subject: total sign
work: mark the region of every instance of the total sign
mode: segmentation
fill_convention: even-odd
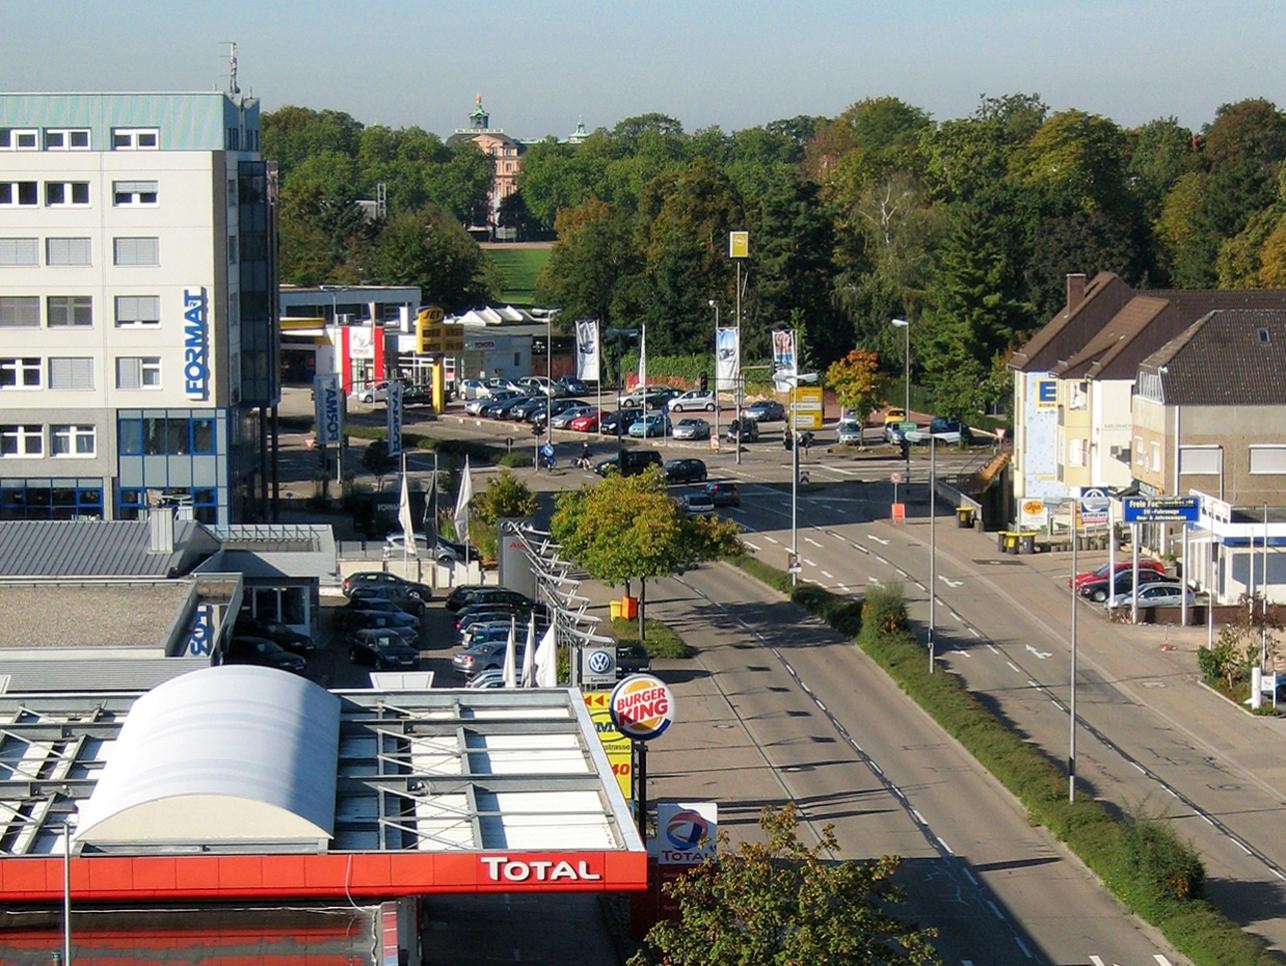
[[[717,804],[713,802],[692,802],[658,801],[657,806],[657,861],[658,865],[695,865],[715,856],[717,851]]]
[[[650,674],[635,674],[624,678],[612,692],[610,699],[610,710],[612,721],[623,735],[631,740],[644,741],[654,739],[665,732],[673,721],[674,702],[672,693],[666,684]]]
[[[482,855],[478,857],[480,868],[479,883],[503,884],[510,887],[537,887],[561,883],[571,884],[603,881],[602,857],[579,853],[527,854],[510,857],[506,855]]]

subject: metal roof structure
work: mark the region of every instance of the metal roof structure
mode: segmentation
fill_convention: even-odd
[[[381,898],[441,892],[638,890],[646,887],[646,854],[579,691],[564,689],[333,691],[269,669],[214,667],[177,678],[150,710],[140,694],[0,694],[0,891],[9,903],[57,901],[62,896],[64,831],[71,828],[71,892],[78,901],[309,898],[350,896]],[[283,824],[329,826],[324,842],[298,835],[215,834],[204,795],[222,787],[231,814],[262,815],[275,795],[293,811]],[[175,819],[157,806],[136,811],[159,826],[144,837],[136,823],[131,834],[99,839],[94,833],[108,818],[162,798],[199,804],[206,822]],[[284,785],[316,779],[321,761],[335,762],[328,815],[302,789],[287,793]],[[162,752],[137,737],[165,733],[155,722],[127,735],[131,716],[140,710],[172,729]],[[301,703],[337,707],[333,736]],[[264,709],[274,700],[294,708],[296,726],[281,734],[281,716]],[[287,745],[270,751],[245,746],[252,741]],[[136,780],[148,789],[137,796],[126,785]],[[218,713],[199,707],[207,693]],[[279,762],[280,775],[266,774],[269,761]],[[234,719],[263,715],[258,725]],[[185,715],[180,699],[198,705]]]
[[[189,520],[174,520],[173,545],[170,550],[154,551],[150,549],[151,529],[147,521],[101,520],[31,520],[0,522],[0,577],[154,576],[163,577],[187,572],[185,563],[202,553],[213,552],[218,546],[199,524]]]

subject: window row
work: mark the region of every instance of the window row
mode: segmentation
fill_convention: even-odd
[[[48,151],[91,150],[91,133],[89,128],[44,128],[42,137],[42,129],[36,128],[0,127],[0,150],[19,151],[34,151],[42,148]],[[159,129],[152,127],[116,127],[111,129],[111,150],[156,150],[159,146]]]
[[[126,520],[139,519],[143,512],[154,507],[190,507],[192,517],[200,523],[216,524],[218,513],[218,492],[215,488],[193,486],[187,487],[165,487],[159,489],[121,486],[118,491],[117,519]]]
[[[45,310],[43,325],[50,328],[65,327],[92,327],[94,323],[93,298],[87,295],[44,296],[43,303]],[[116,327],[160,326],[160,297],[152,295],[129,295],[114,297],[114,319]],[[34,295],[0,296],[0,328],[38,328],[42,326],[41,310],[42,297]]]
[[[51,357],[47,359],[47,368],[40,357],[2,357],[0,361],[0,390],[34,390],[45,388],[56,390],[94,390],[94,360],[90,357]],[[159,389],[162,385],[161,358],[156,356],[122,357],[115,358],[115,388],[120,389]],[[47,371],[47,382],[41,379]]]
[[[123,456],[194,455],[212,455],[216,454],[215,421],[213,417],[152,416],[139,418],[121,417],[118,422],[118,453]]]
[[[44,244],[45,266],[93,266],[91,238],[77,237],[67,238],[47,237]],[[159,237],[117,237],[112,240],[114,266],[159,266]],[[33,237],[23,238],[0,238],[0,267],[40,267],[38,239]]]
[[[157,181],[113,181],[112,186],[112,203],[114,207],[152,207],[158,205],[159,191]],[[44,186],[44,206],[49,207],[86,207],[90,205],[90,183],[86,181],[45,181]],[[39,207],[39,181],[0,181],[0,207]]]
[[[92,425],[64,424],[52,424],[47,427],[39,423],[29,424],[0,424],[0,458],[41,458],[47,453],[53,457],[71,457],[86,458],[96,456],[96,428]]]
[[[1216,475],[1224,472],[1223,447],[1218,445],[1199,445],[1195,446],[1181,446],[1179,452],[1179,472],[1183,475]],[[1248,472],[1253,475],[1286,475],[1286,443],[1273,444],[1253,444],[1248,447]],[[1161,443],[1153,441],[1150,448],[1150,463],[1145,452],[1143,438],[1135,436],[1135,463],[1138,467],[1158,472],[1163,471]]]
[[[104,514],[104,492],[101,479],[89,478],[10,478],[0,479],[0,520],[102,518]]]

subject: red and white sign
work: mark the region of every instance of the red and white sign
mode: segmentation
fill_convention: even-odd
[[[657,833],[656,841],[658,865],[696,865],[716,855],[717,835],[717,802],[692,802],[658,801],[657,806]]]
[[[536,883],[565,881],[570,882],[600,882],[603,878],[601,871],[594,871],[590,865],[599,865],[587,859],[526,859],[504,855],[478,857],[483,869],[482,880],[497,883]]]
[[[672,722],[674,705],[672,692],[664,682],[650,674],[634,674],[623,679],[610,694],[610,710],[612,721],[624,736],[633,740],[650,740],[662,735]]]

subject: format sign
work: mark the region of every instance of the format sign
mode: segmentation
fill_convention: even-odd
[[[1127,497],[1124,501],[1124,522],[1129,523],[1178,522],[1197,522],[1200,514],[1200,497],[1153,498]]]
[[[204,288],[197,287],[184,290],[184,348],[183,381],[185,397],[195,401],[202,401],[208,399],[210,374],[208,299]]]

